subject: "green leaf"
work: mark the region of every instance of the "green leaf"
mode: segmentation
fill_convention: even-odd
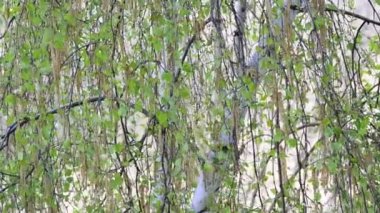
[[[136,94],[137,94],[138,90],[139,92],[139,87],[138,82],[134,79],[128,79],[127,83],[128,87],[128,89],[131,93]]]
[[[158,39],[152,39],[152,43],[153,47],[156,51],[158,51],[162,50],[163,44],[162,46],[162,41]]]
[[[336,141],[331,144],[331,145],[333,149],[334,150],[338,152],[342,150],[344,147],[343,142],[341,141]]]
[[[156,115],[157,119],[159,123],[160,124],[164,127],[167,127],[168,125],[168,113],[163,111],[158,111]]]
[[[16,102],[16,97],[14,95],[10,94],[6,96],[5,99],[5,103],[10,105],[14,105]]]
[[[118,143],[114,145],[113,144],[115,152],[118,153],[122,152],[124,148],[124,145],[120,143]]]
[[[49,139],[51,134],[52,129],[47,125],[45,125],[42,129],[42,134],[45,139]]]
[[[56,33],[53,40],[54,47],[55,47],[61,50],[64,49],[65,45],[66,38],[64,33],[62,32],[58,32],[60,33]],[[102,60],[106,60],[107,57],[104,58],[106,59],[102,58]]]
[[[291,148],[295,148],[297,145],[297,140],[293,138],[290,139],[286,141],[287,145]]]
[[[324,17],[320,16],[319,16],[317,17],[316,17],[314,21],[315,25],[316,28],[319,29],[323,27],[323,25],[324,27],[326,23],[326,19]]]
[[[327,166],[329,171],[333,173],[335,173],[337,170],[337,163],[333,160],[332,159],[328,161]]]
[[[185,62],[183,65],[182,69],[183,69],[185,73],[189,74],[193,72],[191,65],[189,63]]]
[[[179,92],[180,98],[187,99],[190,97],[190,92],[188,88],[184,87],[183,87],[179,89]]]
[[[165,71],[162,75],[162,79],[166,81],[167,82],[172,82],[173,80],[173,78],[171,72]]]
[[[49,28],[48,28],[44,30],[43,39],[42,38],[42,43],[46,45],[47,44],[51,42],[52,42],[53,38],[53,30]]]
[[[108,57],[107,54],[109,54],[105,51],[100,49],[97,49],[95,52],[95,54],[96,58],[98,63],[99,61],[99,65],[101,62],[105,62],[106,61]]]
[[[328,127],[327,126],[324,130],[324,136],[328,138],[334,135],[334,132],[332,128]]]
[[[75,16],[74,18],[73,14],[69,13],[66,13],[64,16],[64,20],[67,21],[68,24],[70,25],[74,25],[75,23]]]
[[[125,105],[121,105],[118,110],[118,115],[121,117],[123,117],[127,115],[128,114],[128,110],[126,106]]]
[[[115,176],[114,177],[111,181],[111,186],[114,190],[115,189],[119,188],[122,184],[123,180],[121,176],[119,176],[121,175],[117,173],[113,175]]]
[[[207,162],[203,165],[203,169],[205,173],[210,173],[214,172],[215,168],[214,167],[211,163]]]
[[[274,137],[274,141],[276,142],[280,142],[283,138],[284,137],[282,131],[281,130],[277,130],[275,133]]]

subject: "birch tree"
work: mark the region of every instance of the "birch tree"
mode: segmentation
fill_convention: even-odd
[[[0,212],[284,212],[379,212],[379,107],[380,78],[379,69],[379,1],[272,0],[221,0],[199,1],[155,0],[143,1],[101,0],[33,1],[3,0],[0,7]]]

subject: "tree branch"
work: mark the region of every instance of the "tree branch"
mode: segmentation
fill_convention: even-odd
[[[8,127],[5,133],[6,134],[0,135],[0,140],[2,141],[2,145],[0,147],[0,151],[4,149],[8,144],[8,140],[10,135],[14,133],[17,129],[17,128],[22,127],[30,122],[30,121],[35,120],[39,120],[41,116],[41,114],[37,114],[32,118],[26,117],[15,122],[9,126]],[[99,96],[97,97],[93,97],[86,100],[82,100],[74,102],[71,103],[49,111],[43,114],[46,115],[52,115],[56,114],[60,111],[68,111],[79,106],[81,106],[85,103],[93,103],[98,102],[98,103],[102,102],[107,98],[104,96]],[[141,109],[142,113],[149,117],[149,112],[145,109]],[[136,108],[134,104],[132,104],[128,105],[132,108]],[[115,99],[117,98],[111,98],[113,99],[111,100]],[[155,118],[150,118],[153,119]]]
[[[195,41],[198,34],[202,30],[203,30],[206,25],[211,22],[212,19],[209,17],[202,23],[193,35],[189,38],[187,43],[183,54],[181,58],[181,65],[183,65],[185,61],[190,49],[192,45]],[[177,71],[177,72],[174,77],[174,83],[176,83],[180,77],[181,69],[180,67]]]
[[[356,13],[349,11],[348,11],[341,9],[334,8],[328,7],[326,7],[325,10],[327,12],[332,12],[344,15],[347,15],[364,21],[368,23],[369,23],[380,26],[380,21],[377,21],[366,17]],[[305,10],[297,5],[292,5],[291,4],[290,9],[295,10],[301,12],[305,12]]]

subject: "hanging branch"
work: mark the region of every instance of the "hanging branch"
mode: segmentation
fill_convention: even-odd
[[[315,150],[318,143],[315,143],[309,151],[310,152],[307,152],[303,160],[302,160],[300,165],[288,179],[284,184],[285,185],[287,185],[291,180],[295,178],[295,177],[301,170],[306,168],[309,164],[308,160],[311,155]],[[277,193],[270,206],[267,212],[272,212],[275,205],[278,200],[284,196],[283,191],[279,191],[281,192]],[[287,210],[283,209],[284,212],[287,212],[285,211]]]
[[[187,43],[183,54],[181,58],[181,65],[183,65],[188,55],[190,49],[192,45],[195,41],[197,37],[197,36],[206,26],[206,25],[212,21],[213,20],[209,17],[199,26],[197,26],[196,32],[189,38]],[[180,76],[181,70],[181,68],[178,68],[177,72],[174,77],[174,83],[178,82]]]
[[[40,119],[42,115],[42,114],[38,114],[33,117],[34,118],[26,117],[21,119],[15,122],[9,126],[8,127],[5,133],[6,134],[0,135],[0,139],[3,143],[0,147],[0,151],[4,149],[8,144],[8,140],[10,135],[14,133],[17,129],[17,128],[22,127],[27,124],[31,121],[35,121]],[[43,115],[52,115],[56,114],[60,111],[69,111],[74,108],[84,105],[86,103],[94,103],[98,102],[99,103],[103,102],[106,98],[105,96],[100,96],[96,97],[93,97],[86,100],[82,100],[74,102],[49,111],[48,112],[43,114]],[[146,109],[141,109],[142,113],[149,117],[149,113]],[[135,104],[129,104],[130,108],[135,108]],[[112,98],[112,100],[116,99],[117,98]],[[150,118],[153,119],[155,118]]]
[[[380,26],[380,21],[373,20],[359,14],[349,11],[348,11],[341,9],[334,8],[328,7],[326,7],[325,10],[327,12],[332,12],[336,13],[350,16],[364,21],[368,23],[369,23]],[[291,4],[290,9],[295,10],[300,12],[304,12],[306,11],[302,8],[296,5],[292,5]]]
[[[3,145],[0,146],[0,151],[5,148],[8,144],[8,140],[10,135],[14,133],[17,129],[18,127],[22,127],[30,122],[30,121],[35,120],[39,120],[41,116],[41,114],[37,114],[32,118],[26,117],[19,120],[10,125],[7,129],[5,133],[6,134],[1,135],[0,138],[3,142]],[[105,96],[101,96],[97,97],[93,97],[87,100],[82,100],[68,104],[58,108],[52,110],[46,113],[45,115],[51,115],[56,114],[60,111],[68,111],[76,107],[81,106],[85,103],[88,103],[101,102],[105,100]]]

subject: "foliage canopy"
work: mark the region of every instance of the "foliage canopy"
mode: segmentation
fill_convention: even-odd
[[[267,0],[254,1],[234,0],[187,1],[165,0],[140,1],[102,0],[33,1],[5,0],[0,3],[0,110],[2,126],[0,146],[0,211],[34,211],[142,212],[191,212],[191,199],[197,200],[211,212],[292,211],[355,211],[378,212],[380,200],[380,112],[379,108],[380,78],[380,36],[377,32],[380,28],[378,7],[369,0],[362,9],[373,15],[360,14],[354,1],[345,1],[335,4],[322,0],[299,1]]]

